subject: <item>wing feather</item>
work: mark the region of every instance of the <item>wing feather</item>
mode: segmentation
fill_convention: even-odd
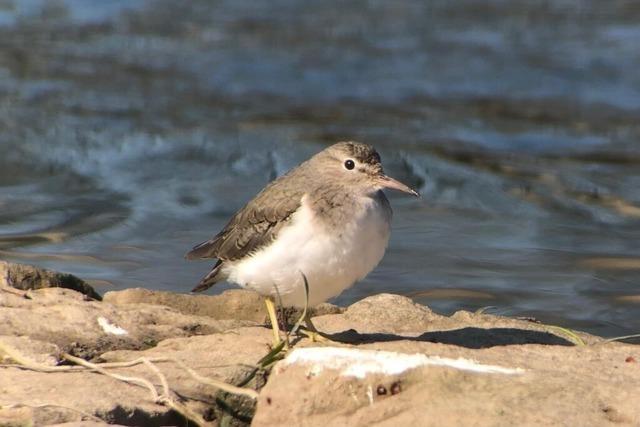
[[[284,175],[270,184],[252,200],[233,216],[223,230],[211,239],[199,244],[186,254],[186,258],[193,259],[216,258],[223,261],[231,261],[239,259],[269,244],[274,240],[281,228],[287,224],[289,218],[301,206],[301,201],[307,186],[301,185],[292,186],[290,180],[292,175]]]

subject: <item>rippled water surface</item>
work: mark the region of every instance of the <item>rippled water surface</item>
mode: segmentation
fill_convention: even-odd
[[[75,273],[90,281],[100,292],[136,286],[187,292],[210,267],[206,262],[186,262],[182,256],[192,245],[211,236],[267,182],[330,143],[349,138],[371,143],[380,150],[388,173],[421,189],[422,200],[391,195],[395,213],[391,243],[383,262],[368,278],[335,300],[342,305],[377,292],[400,292],[441,312],[495,306],[494,312],[512,316],[534,316],[542,321],[611,336],[640,332],[640,5],[633,1],[474,2],[322,2],[166,1],[0,0],[0,257]]]

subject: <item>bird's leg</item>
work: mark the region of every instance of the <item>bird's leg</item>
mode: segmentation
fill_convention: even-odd
[[[305,328],[303,326],[300,330],[301,333],[309,338],[314,342],[329,344],[336,344],[338,343],[330,339],[325,336],[315,328],[315,326],[312,322],[311,318],[310,313],[307,312],[304,317]]]
[[[273,299],[270,297],[265,297],[265,303],[268,315],[272,326],[272,330],[274,339],[274,347],[277,347],[281,342],[279,331],[279,326],[276,309]],[[285,342],[284,348],[288,348],[288,343]]]
[[[308,281],[304,273],[300,272],[302,276],[305,292],[305,304],[303,309],[303,313],[294,326],[291,331],[291,334],[296,334],[300,328],[303,321],[307,320],[308,312],[308,298],[309,294]]]
[[[308,308],[309,292],[309,288],[308,281],[304,273],[300,272],[303,278],[305,293],[305,304],[302,315],[292,330],[292,333],[299,331],[304,335],[310,338],[314,342],[331,343],[335,343],[329,339],[325,337],[316,329],[311,320],[311,316]],[[301,328],[301,324],[304,320],[306,327]]]

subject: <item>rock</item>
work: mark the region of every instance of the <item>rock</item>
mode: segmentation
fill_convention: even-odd
[[[88,284],[74,275],[56,272],[51,271],[28,265],[0,261],[0,284],[22,290],[30,290],[53,287],[71,289],[81,293],[95,300],[101,300],[101,296]]]
[[[2,374],[3,383],[0,387],[3,404],[19,404],[31,408],[33,424],[38,426],[80,421],[89,415],[99,417],[110,423],[133,425],[174,425],[184,423],[182,417],[165,407],[155,404],[145,388],[120,382],[111,378],[86,371],[81,373],[43,373],[3,367]]]
[[[51,343],[33,339],[23,336],[0,336],[0,363],[4,364],[17,363],[5,349],[12,349],[29,361],[43,365],[50,366],[56,366],[59,362],[61,358],[60,356],[61,352],[58,346]]]
[[[101,418],[109,423],[151,426],[187,424],[183,417],[169,408],[155,403],[146,388],[87,371],[70,373],[66,372],[44,374],[15,368],[2,368],[0,387],[1,405],[8,405],[14,402],[32,408],[33,425],[44,425],[80,421],[83,413]],[[235,333],[224,333],[163,340],[157,347],[142,351],[119,350],[103,354],[101,358],[106,361],[129,361],[142,357],[175,358],[195,370],[201,375],[229,382],[252,370],[246,366],[254,365],[267,351],[271,336],[267,329],[261,327],[239,328]],[[219,389],[196,381],[184,370],[172,362],[155,362],[156,366],[165,377],[170,387],[186,400],[185,404],[197,413],[206,414],[216,405]],[[145,379],[156,385],[158,392],[162,390],[156,373],[143,364],[131,367],[109,370],[113,373]],[[37,408],[44,403],[51,406],[45,408]],[[250,404],[252,415],[254,403],[251,399]],[[214,411],[209,417],[218,415]]]
[[[625,367],[620,361],[630,346],[620,345],[569,347],[534,345],[514,348],[507,346],[478,350],[459,348],[453,352],[439,344],[419,342],[404,342],[400,347],[391,343],[364,345],[368,350],[395,349],[403,356],[418,355],[441,362],[442,355],[452,356],[451,362],[460,362],[459,358],[485,360],[481,363],[511,369],[524,369],[519,373],[511,374],[469,371],[455,366],[422,365],[395,373],[392,368],[403,367],[401,362],[370,372],[362,378],[346,375],[344,369],[330,367],[337,364],[333,359],[319,366],[306,363],[287,364],[286,360],[278,364],[260,394],[252,426],[290,425],[323,426],[331,425],[376,426],[418,425],[423,426],[459,425],[491,426],[496,425],[603,425],[614,420],[622,425],[637,425],[640,420],[640,409],[637,404],[637,392],[640,388],[640,371]]]
[[[142,351],[116,351],[103,354],[102,359],[109,362],[132,360],[142,356],[149,357],[172,357],[197,370],[199,374],[235,384],[241,384],[253,370],[251,367],[270,351],[271,333],[268,329],[262,327],[240,328],[232,333],[163,340],[157,347]],[[209,414],[209,418],[214,418],[223,425],[248,425],[254,412],[255,401],[247,398],[236,398],[197,381],[171,362],[159,365],[168,382],[178,395],[190,397],[188,404],[196,413]],[[149,375],[148,369],[142,366],[127,370],[128,374]],[[245,386],[260,387],[265,383],[258,378],[258,384],[254,380]],[[225,398],[225,404],[218,401]]]
[[[171,408],[158,404],[146,388],[90,372],[58,372],[63,351],[94,361],[132,360],[142,356],[178,359],[203,375],[209,375],[229,382],[242,380],[252,369],[246,366],[255,363],[269,351],[270,331],[262,327],[251,327],[255,322],[234,319],[220,320],[205,316],[187,315],[162,305],[132,303],[116,306],[107,302],[88,300],[80,293],[63,288],[45,288],[29,291],[28,296],[0,285],[0,357],[4,363],[37,364],[51,372],[41,372],[5,366],[0,373],[0,424],[33,425],[47,425],[72,422],[90,425],[92,416],[109,422],[130,425],[184,425],[185,419]],[[180,396],[196,396],[196,400],[186,399],[200,413],[210,412],[220,397],[217,389],[193,380],[185,370],[172,362],[159,362],[157,366]],[[145,365],[110,370],[126,376],[137,376],[157,384],[158,376]],[[248,420],[253,413],[255,402],[244,403]],[[234,296],[240,306],[241,299]]]
[[[168,307],[146,304],[134,304],[119,306],[91,300],[86,300],[83,295],[71,290],[59,288],[44,288],[29,292],[28,299],[14,293],[0,291],[0,335],[23,336],[57,345],[62,350],[84,358],[91,359],[108,350],[123,349],[142,349],[154,346],[164,338],[207,334],[226,331],[254,323],[241,320],[216,320],[209,317],[184,315]]]
[[[156,291],[138,288],[119,291],[109,291],[104,296],[104,301],[119,306],[128,304],[143,303],[170,307],[182,313],[210,317],[216,319],[230,319],[247,320],[255,322],[264,323],[267,317],[263,298],[257,293],[244,290],[228,290],[219,295],[203,295],[181,294],[172,292]]]
[[[232,319],[245,320],[262,323],[268,320],[263,297],[252,291],[237,289],[228,290],[219,295],[204,295],[182,294],[171,292],[150,290],[141,288],[135,288],[119,291],[109,291],[104,296],[104,301],[116,305],[122,305],[136,303],[146,303],[171,307],[183,313],[211,317],[215,319]],[[312,315],[337,314],[341,313],[344,309],[331,304],[325,303],[309,309]],[[285,308],[284,313],[287,324],[294,324],[301,315],[301,309]]]
[[[603,343],[602,339],[582,333],[577,334],[589,345],[574,345],[561,329],[535,323],[481,314],[459,312],[451,317],[440,316],[406,298],[392,295],[377,295],[355,303],[342,314],[317,317],[314,321],[319,329],[333,333],[330,337],[360,343],[357,347],[346,345],[322,349],[310,348],[307,341],[301,342],[273,371],[259,398],[252,426],[289,425],[322,426],[332,425],[375,426],[418,425],[428,426],[473,424],[479,426],[506,425],[599,425],[611,422],[634,426],[640,424],[640,408],[637,404],[637,392],[640,388],[640,370],[625,362],[631,354],[638,354],[638,346],[618,343]],[[345,362],[336,355],[346,350],[360,353]],[[295,353],[307,350],[307,359]],[[318,353],[314,362],[308,361],[313,352]]]
[[[368,331],[379,333],[391,332],[396,333],[406,331],[422,331],[426,330],[433,324],[435,319],[443,317],[434,314],[429,308],[413,302],[411,299],[399,295],[387,294],[379,294],[364,299],[349,306],[344,315],[344,319],[348,321],[355,321],[367,325]]]
[[[572,337],[563,333],[562,329],[537,323],[484,314],[478,314],[460,311],[449,317],[436,314],[427,308],[403,296],[387,294],[380,294],[360,300],[347,308],[344,314],[337,314],[320,316],[313,319],[316,327],[321,331],[332,335],[334,339],[355,343],[397,341],[405,339],[434,342],[478,348],[489,347],[498,345],[535,344],[572,345]],[[595,343],[602,339],[576,331],[576,335],[586,343]]]
[[[33,410],[30,408],[22,406],[6,408],[4,404],[0,404],[0,426],[7,427],[21,427],[34,425]]]
[[[527,321],[461,311],[451,316],[441,316],[407,298],[387,293],[366,298],[343,310],[327,304],[316,311],[315,325],[339,343],[318,345],[305,338],[295,338],[293,350],[270,370],[256,365],[270,351],[271,331],[259,325],[264,317],[261,299],[251,292],[233,291],[214,297],[185,295],[137,290],[109,293],[103,302],[88,299],[76,291],[55,287],[20,292],[0,282],[0,356],[4,365],[0,367],[0,425],[44,425],[103,426],[95,417],[110,424],[155,426],[188,424],[181,414],[155,400],[148,388],[149,383],[161,395],[165,379],[172,395],[209,425],[247,426],[284,425],[328,426],[464,425],[601,425],[611,422],[623,425],[640,425],[640,410],[637,404],[640,376],[638,346],[606,342],[602,338]],[[159,373],[142,363],[126,367],[109,368],[109,372],[147,380],[147,385],[128,383],[90,371],[59,372],[63,351],[103,363],[130,361],[143,357],[153,362]],[[203,376],[261,391],[257,402],[246,396],[233,395],[196,380],[179,362]],[[10,366],[16,360],[38,365],[41,371]],[[299,313],[290,312],[289,318],[299,318]]]

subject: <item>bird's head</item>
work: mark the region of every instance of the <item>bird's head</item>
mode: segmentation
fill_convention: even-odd
[[[417,192],[399,181],[385,175],[379,154],[372,146],[366,144],[354,142],[340,142],[325,149],[312,159],[322,169],[322,173],[334,180],[338,180],[342,184],[350,188],[357,189],[364,193],[372,193],[385,188],[398,190],[416,196],[420,196]]]

